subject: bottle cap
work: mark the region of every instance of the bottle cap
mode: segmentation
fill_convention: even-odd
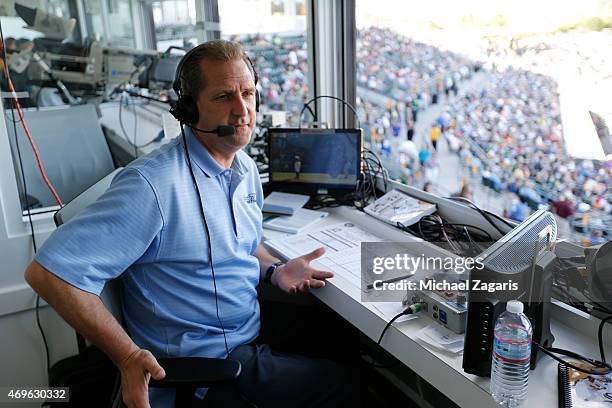
[[[522,313],[524,309],[523,304],[522,302],[516,300],[512,300],[507,302],[506,310],[509,312],[514,313]]]

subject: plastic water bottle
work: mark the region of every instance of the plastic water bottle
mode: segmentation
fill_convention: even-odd
[[[506,311],[499,316],[495,325],[494,332],[492,363],[490,388],[493,399],[499,404],[509,407],[518,407],[526,397],[528,388],[528,378],[530,367],[531,346],[532,338],[532,329],[530,321],[523,313],[523,303],[514,300],[507,302]]]

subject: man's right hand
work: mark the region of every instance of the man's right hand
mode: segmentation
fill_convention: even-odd
[[[32,288],[56,310],[71,326],[103,351],[118,368],[121,375],[123,399],[129,408],[149,408],[148,391],[149,380],[151,376],[156,379],[163,379],[166,374],[155,358],[149,351],[138,348],[115,318],[108,310],[97,295],[80,289],[59,278],[41,265],[34,259],[28,267],[25,274],[25,278]]]
[[[130,354],[123,362],[119,368],[121,376],[122,392],[123,402],[130,408],[150,408],[148,394],[148,385],[151,377],[157,380],[162,380],[165,376],[165,372],[151,352],[144,349],[137,349]]]

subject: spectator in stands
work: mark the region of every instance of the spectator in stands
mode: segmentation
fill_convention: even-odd
[[[430,131],[430,137],[432,146],[434,150],[437,150],[437,144],[439,139],[441,135],[441,128],[438,126],[432,126],[431,130]]]
[[[432,183],[430,182],[425,182],[423,186],[423,191],[430,193],[435,194],[435,189]]]
[[[516,198],[513,198],[511,207],[507,211],[507,212],[504,216],[518,222],[524,221],[527,217],[529,213],[529,207],[523,202],[522,202]]]
[[[541,198],[539,194],[535,190],[533,187],[533,183],[529,182],[524,186],[520,188],[518,194],[520,198],[528,203],[531,208],[536,208],[541,202]]]
[[[419,102],[416,100],[418,99],[413,98],[412,103],[411,109],[412,115],[412,121],[415,122],[417,121],[419,108]]]
[[[398,123],[397,121],[392,124],[392,132],[394,137],[399,137],[401,129],[399,122]]]
[[[575,213],[575,209],[576,205],[574,201],[570,192],[565,192],[561,200],[557,200],[552,202],[552,206],[551,207],[554,213],[556,213],[560,217],[566,219],[573,217]]]
[[[597,245],[606,242],[606,240],[603,236],[603,234],[601,230],[594,229],[596,230],[592,230],[589,239],[589,245]]]
[[[424,166],[427,161],[431,155],[431,153],[430,151],[424,143],[423,146],[419,151],[419,161],[421,166]]]
[[[464,179],[461,184],[461,188],[459,192],[452,194],[452,197],[460,197],[473,201],[473,194],[469,186],[468,182]]]
[[[437,182],[439,170],[439,163],[436,152],[433,152],[429,158],[425,161],[424,166],[424,180],[431,182]]]

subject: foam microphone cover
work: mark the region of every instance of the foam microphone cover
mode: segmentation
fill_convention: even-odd
[[[234,126],[225,125],[221,125],[217,128],[216,132],[219,137],[222,137],[234,135],[236,132],[236,130]]]

